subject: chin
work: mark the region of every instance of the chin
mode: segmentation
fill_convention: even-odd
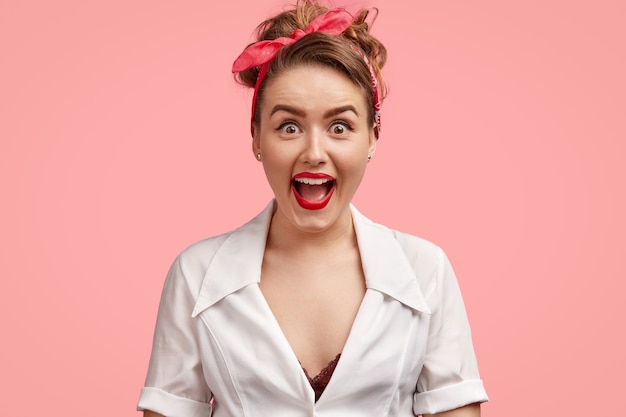
[[[344,215],[349,214],[349,204],[345,204],[345,207],[338,207],[341,205],[339,201],[331,199],[323,208],[315,209],[310,209],[303,207],[297,202],[292,200],[291,211],[290,215],[288,216],[289,220],[295,228],[301,232],[308,233],[322,233],[341,226]]]

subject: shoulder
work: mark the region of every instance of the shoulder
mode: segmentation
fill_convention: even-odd
[[[207,276],[211,276],[213,280],[222,280],[227,278],[232,281],[233,277],[239,272],[248,272],[250,265],[260,262],[262,258],[267,232],[271,218],[272,204],[270,203],[260,214],[241,226],[225,233],[206,238],[190,245],[178,255],[169,273],[183,278],[193,295],[197,296]]]
[[[393,240],[402,251],[407,260],[413,265],[419,264],[423,266],[428,266],[437,267],[445,256],[444,252],[441,247],[430,241],[421,237],[387,227],[368,218],[353,208],[358,229],[368,229],[373,232],[368,232],[368,238],[372,238],[383,239],[387,241]]]
[[[442,273],[442,269],[447,260],[447,258],[442,248],[432,242],[417,236],[396,230],[390,229],[396,240],[403,251],[404,255],[409,263],[424,294],[427,298],[437,290]]]
[[[441,263],[442,259],[445,255],[441,247],[430,241],[420,237],[393,229],[389,229],[389,232],[392,233],[395,239],[403,250],[408,260],[412,263],[419,263],[423,265],[429,265],[433,267],[437,267]]]
[[[165,288],[175,288],[181,285],[187,288],[195,300],[200,290],[205,275],[215,255],[219,250],[223,243],[232,232],[226,233],[206,238],[192,244],[179,253],[174,260],[170,268],[166,281]]]
[[[192,244],[179,253],[176,260],[184,271],[189,271],[199,269],[205,271],[215,255],[223,244],[234,231],[230,231],[225,233],[203,239]]]
[[[273,207],[273,200],[257,215],[240,226],[227,232],[221,234],[206,238],[192,244],[186,248],[178,255],[177,260],[184,272],[202,272],[202,277],[212,262],[216,255],[224,248],[236,253],[247,252],[260,249],[257,247],[250,247],[249,243],[259,241],[264,244],[265,239],[271,218]]]
[[[427,298],[434,293],[437,288],[447,260],[445,253],[439,246],[421,237],[393,229],[369,219],[355,211],[355,225],[361,248],[362,261],[369,270],[373,264],[380,274],[384,274],[383,270],[387,271],[385,280],[390,280],[389,272],[393,271],[393,275],[404,274],[410,274],[419,287],[422,294]]]

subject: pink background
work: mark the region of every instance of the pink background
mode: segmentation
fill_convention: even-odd
[[[248,121],[250,93],[233,83],[229,67],[261,19],[281,9],[282,1],[232,0],[213,7],[208,1],[161,2],[157,1],[0,1],[0,265],[2,273],[0,288],[0,414],[15,417],[39,415],[48,411],[69,416],[136,416],[134,409],[147,366],[155,315],[164,275],[175,255],[192,241],[236,227],[264,207],[272,194],[251,152]],[[483,407],[483,416],[562,415],[621,415],[625,383],[624,299],[626,271],[625,124],[626,106],[625,7],[621,1],[378,1],[366,3],[381,8],[374,31],[390,50],[386,76],[391,90],[383,109],[383,128],[378,150],[355,202],[366,215],[389,226],[426,237],[445,248],[457,271],[472,323],[476,349],[491,402]]]

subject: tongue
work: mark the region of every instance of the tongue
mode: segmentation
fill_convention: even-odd
[[[312,201],[318,201],[323,199],[327,195],[328,189],[326,185],[316,185],[300,184],[298,188],[298,192],[305,200]]]

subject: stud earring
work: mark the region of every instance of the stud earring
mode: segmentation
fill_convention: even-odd
[[[255,155],[257,160],[260,161],[261,161],[261,154],[260,152]]]
[[[371,161],[372,157],[372,155],[370,154],[368,154],[367,157],[368,162]]]

